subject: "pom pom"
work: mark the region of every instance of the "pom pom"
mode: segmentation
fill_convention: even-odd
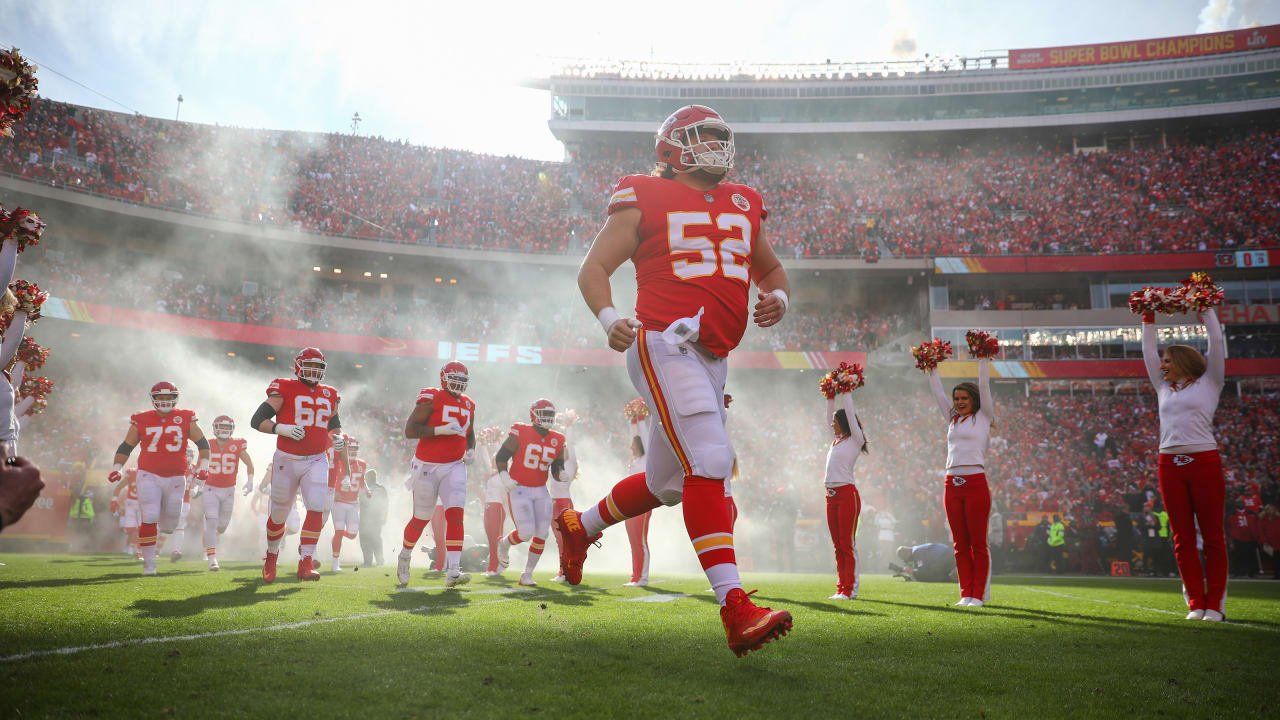
[[[47,398],[51,391],[54,385],[53,381],[47,377],[39,376],[27,376],[22,382],[19,388],[19,396],[24,397],[33,396],[39,401]]]
[[[28,370],[38,370],[44,365],[48,358],[49,354],[49,350],[39,344],[29,337],[24,337],[22,342],[17,352],[17,359],[25,364]]]
[[[16,309],[24,311],[28,314],[28,320],[32,322],[39,319],[42,306],[49,297],[49,292],[41,290],[37,284],[20,279],[16,279],[10,284],[9,288],[17,299]]]
[[[976,330],[971,330],[966,333],[966,339],[970,355],[976,358],[992,358],[998,356],[1000,351],[999,339],[986,331]]]
[[[1188,278],[1183,280],[1180,288],[1176,291],[1180,297],[1185,311],[1199,313],[1222,304],[1225,299],[1225,292],[1214,283],[1208,274],[1203,272],[1195,272]]]
[[[481,429],[477,434],[477,441],[482,444],[493,444],[500,441],[502,431],[500,427],[496,426],[489,426]]]
[[[826,398],[832,399],[839,394],[851,392],[863,386],[865,382],[862,365],[841,362],[838,367],[827,373],[819,382],[820,390]]]
[[[39,244],[41,237],[46,225],[39,215],[29,210],[19,207],[11,212],[6,211],[0,206],[0,241],[12,240],[17,244],[18,252],[24,251],[27,247]]]
[[[1166,288],[1145,287],[1132,293],[1129,302],[1130,308],[1133,313],[1140,315],[1144,315],[1148,313],[1160,313],[1171,315],[1184,310],[1184,303],[1180,292]]]
[[[636,424],[642,422],[648,418],[650,414],[649,408],[642,398],[635,398],[624,405],[624,415],[630,423]]]
[[[950,342],[935,338],[933,340],[923,342],[918,346],[911,347],[911,351],[916,360],[916,367],[926,373],[936,369],[941,362],[952,357],[954,353]]]
[[[20,119],[30,110],[32,97],[36,94],[38,87],[34,66],[27,62],[18,52],[17,47],[9,50],[0,49],[0,136],[7,137],[12,136],[12,124]]]

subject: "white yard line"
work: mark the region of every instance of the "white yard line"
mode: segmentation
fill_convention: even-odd
[[[519,598],[508,597],[467,604],[424,605],[413,608],[383,611],[330,618],[312,619],[291,623],[185,635],[152,637],[79,646],[73,646],[44,650],[37,650],[0,657],[0,663],[17,661],[54,655],[69,655],[91,650],[108,649],[168,642],[199,640],[220,637],[303,628],[315,625],[347,621],[355,621],[395,615],[456,607],[474,607],[511,601]]]
[[[1175,611],[1107,600],[1074,595],[1042,589],[1023,586],[1006,586],[1001,589],[1006,590],[1015,588],[1074,600],[1081,600],[1098,603],[1119,606],[1182,617],[1185,613]],[[1228,620],[1224,625],[1246,627],[1273,632],[1280,632],[1277,628],[1252,624],[1245,622],[1232,621]]]

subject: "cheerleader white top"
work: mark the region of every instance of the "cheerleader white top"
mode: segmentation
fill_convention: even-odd
[[[564,456],[564,465],[560,476],[564,480],[557,480],[552,476],[548,475],[547,487],[551,497],[555,499],[571,499],[570,484],[576,474],[578,465],[575,451],[571,447],[570,441],[571,433],[571,427],[566,427],[564,431],[565,439],[565,446],[562,452]]]
[[[1217,313],[1211,309],[1202,315],[1209,337],[1206,369],[1203,375],[1177,388],[1163,378],[1160,369],[1161,358],[1157,346],[1155,323],[1142,323],[1142,345],[1144,364],[1157,395],[1160,421],[1159,432],[1159,452],[1163,454],[1193,453],[1213,450],[1218,447],[1212,428],[1212,422],[1224,384],[1226,347],[1225,340]]]
[[[946,464],[947,475],[971,475],[985,472],[985,456],[989,445],[991,428],[994,421],[993,400],[990,388],[990,364],[987,358],[978,359],[978,380],[980,408],[976,414],[960,415],[955,412],[953,403],[944,390],[937,368],[930,372],[930,381],[933,392],[943,418],[948,423],[947,440],[948,450]]]
[[[828,488],[854,484],[854,467],[865,441],[865,436],[856,419],[853,407],[851,393],[841,393],[839,397],[849,426],[850,436],[833,441],[829,449],[827,457],[824,486]],[[834,419],[836,408],[834,399],[828,399],[825,424],[829,426]]]

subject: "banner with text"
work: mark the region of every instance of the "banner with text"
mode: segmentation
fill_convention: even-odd
[[[1265,49],[1280,46],[1280,25],[1261,27],[1214,33],[1119,42],[1013,50],[1009,52],[1008,67],[1013,70],[1081,66],[1161,60]]]

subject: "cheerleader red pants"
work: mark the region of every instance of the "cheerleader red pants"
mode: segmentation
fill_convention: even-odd
[[[486,503],[483,517],[485,531],[489,549],[488,572],[498,572],[498,566],[497,545],[503,534],[505,514],[505,509],[503,503]]]
[[[631,582],[647,582],[650,562],[650,555],[647,537],[652,511],[647,511],[640,515],[626,519],[625,525],[631,548],[632,562]]]
[[[990,587],[990,559],[987,541],[987,531],[991,505],[991,497],[984,473],[962,476],[946,475],[944,495],[944,505],[949,526],[951,530],[961,597],[977,598],[985,602],[989,601]]]
[[[1219,451],[1212,450],[1196,453],[1159,455],[1158,482],[1173,534],[1175,558],[1182,579],[1184,599],[1191,610],[1212,609],[1224,614],[1228,569],[1228,557],[1225,532],[1225,484]],[[1202,567],[1196,545],[1196,523],[1202,536],[1205,562]]]
[[[861,507],[860,495],[853,484],[826,488],[826,506],[828,526],[834,548],[838,579],[836,591],[856,599],[860,583],[860,578],[857,565],[856,544],[856,535]]]

